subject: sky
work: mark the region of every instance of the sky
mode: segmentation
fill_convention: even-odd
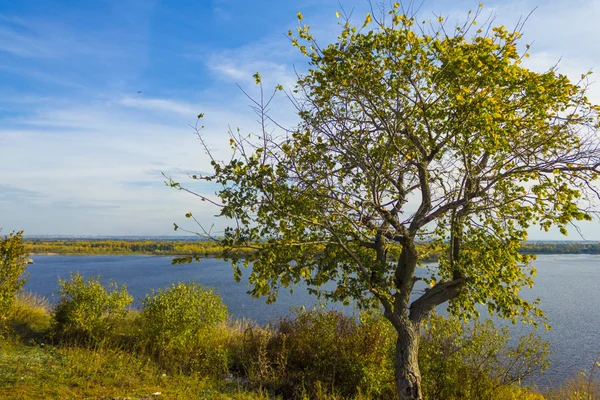
[[[205,137],[217,157],[227,158],[228,126],[254,133],[259,127],[238,84],[251,94],[257,92],[251,75],[260,71],[266,87],[282,84],[288,90],[295,84],[295,71],[306,70],[306,60],[290,44],[285,32],[297,26],[296,12],[301,12],[320,43],[334,40],[338,29],[335,13],[342,8],[353,11],[356,20],[362,22],[370,4],[365,0],[305,0],[291,1],[269,0],[136,0],[60,1],[0,0],[0,227],[3,233],[23,229],[29,235],[174,235],[173,223],[183,224],[186,212],[192,212],[201,220],[221,226],[227,222],[215,217],[216,209],[190,195],[167,187],[163,173],[185,184],[187,174],[210,172],[210,164],[192,128],[199,113],[204,113]],[[524,29],[524,42],[533,44],[526,67],[542,71],[559,62],[559,71],[575,79],[583,73],[600,66],[600,27],[595,20],[600,13],[600,0],[516,0],[484,2],[484,15],[495,14],[497,25],[511,26],[534,10]],[[469,9],[476,9],[479,1],[425,1],[418,16],[435,19],[438,14],[453,20],[462,20]],[[282,125],[291,126],[297,121],[291,106],[282,95],[272,106],[273,115]],[[600,240],[600,222],[580,224],[585,240]],[[529,238],[541,240],[565,239],[555,231],[546,234],[532,229]],[[216,188],[206,184],[191,187],[204,194],[213,196]],[[593,85],[590,95],[592,101],[600,104],[600,84]],[[576,234],[568,239],[582,239]]]

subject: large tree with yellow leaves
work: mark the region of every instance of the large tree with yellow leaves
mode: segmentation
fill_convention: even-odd
[[[401,399],[422,399],[418,355],[420,323],[432,309],[448,301],[450,312],[468,318],[477,314],[476,304],[485,304],[494,315],[531,322],[540,313],[534,304],[519,297],[520,288],[532,285],[533,270],[531,257],[518,252],[532,225],[546,230],[555,225],[565,234],[569,222],[589,219],[600,162],[598,143],[598,109],[586,97],[587,73],[575,84],[552,68],[539,74],[521,65],[529,46],[519,47],[520,32],[503,27],[475,26],[480,9],[469,17],[464,25],[448,26],[443,20],[422,24],[396,4],[379,18],[368,15],[362,27],[356,27],[343,17],[337,42],[321,47],[313,37],[308,26],[300,24],[296,34],[289,32],[292,43],[308,58],[309,72],[299,76],[292,98],[301,121],[296,128],[276,134],[266,129],[268,99],[253,103],[264,125],[256,140],[232,132],[231,143],[235,154],[229,162],[212,161],[214,175],[193,177],[223,184],[215,202],[221,215],[236,221],[220,237],[210,237],[223,243],[239,277],[242,265],[251,265],[252,294],[274,300],[279,289],[302,280],[319,295],[338,301],[356,301],[360,306],[379,305],[398,333],[395,365],[398,394]],[[424,278],[418,278],[415,272],[424,254],[418,251],[418,242],[441,250],[438,267]],[[239,258],[234,250],[262,242],[251,255]],[[430,288],[419,292],[414,290],[416,281],[424,279]],[[401,248],[400,255],[392,259],[390,248]],[[330,291],[322,288],[328,281],[336,284]]]

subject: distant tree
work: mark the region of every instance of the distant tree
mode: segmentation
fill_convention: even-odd
[[[19,231],[0,238],[0,318],[4,318],[8,313],[14,302],[17,292],[22,288],[26,281],[24,274],[27,268],[29,254],[26,250],[23,244],[23,232]]]
[[[450,27],[441,17],[434,23],[420,23],[397,3],[378,19],[368,13],[362,27],[354,26],[343,17],[337,42],[322,47],[315,41],[308,26],[300,25],[290,41],[308,58],[309,68],[288,96],[297,107],[301,122],[296,128],[275,133],[267,111],[273,97],[263,93],[253,104],[263,126],[258,136],[229,132],[233,156],[227,163],[213,159],[206,142],[201,141],[212,160],[214,174],[192,178],[222,184],[217,200],[194,193],[220,209],[220,215],[236,222],[217,237],[200,225],[199,233],[223,244],[225,257],[232,261],[238,280],[243,266],[252,264],[251,293],[275,301],[279,289],[303,280],[313,291],[329,299],[366,306],[379,304],[398,334],[395,361],[397,391],[400,399],[422,399],[418,354],[420,323],[433,308],[448,301],[450,312],[466,319],[477,315],[476,304],[486,304],[492,315],[533,323],[542,314],[535,303],[519,298],[519,290],[533,284],[532,256],[518,253],[530,227],[537,225],[546,231],[555,225],[563,234],[571,221],[591,219],[600,162],[598,108],[586,99],[588,72],[575,84],[555,69],[537,73],[521,65],[530,46],[518,47],[521,24],[514,30],[487,25],[479,29],[476,25],[481,8],[462,25]],[[430,288],[415,292],[416,270],[425,254],[416,251],[419,240],[441,250],[439,264],[424,280]],[[242,258],[235,251],[261,241],[253,254]],[[387,256],[391,246],[402,246],[395,260]],[[191,191],[173,180],[172,187]],[[328,282],[336,283],[332,289],[322,288]]]

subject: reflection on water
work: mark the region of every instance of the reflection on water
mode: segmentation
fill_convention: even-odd
[[[293,294],[283,290],[275,303],[268,305],[261,299],[253,299],[246,293],[248,289],[247,282],[236,283],[233,279],[233,271],[228,263],[213,259],[204,259],[198,264],[170,265],[171,257],[133,256],[33,256],[35,264],[29,266],[30,277],[25,289],[53,299],[57,291],[57,277],[68,278],[70,272],[79,272],[85,276],[101,276],[106,283],[109,279],[126,284],[131,294],[138,300],[153,289],[162,288],[178,281],[195,280],[206,286],[212,286],[220,293],[233,316],[249,318],[261,323],[265,323],[289,312],[290,307],[301,305],[311,307],[317,301],[302,286],[296,287]],[[541,255],[535,263],[538,270],[534,288],[524,291],[524,297],[531,300],[538,297],[552,327],[551,332],[540,329],[538,333],[550,342],[554,351],[550,370],[536,382],[539,386],[553,385],[583,369],[589,369],[600,349],[600,255]],[[528,334],[532,328],[520,324],[510,326],[514,336]],[[353,312],[353,308],[337,305],[329,307]]]

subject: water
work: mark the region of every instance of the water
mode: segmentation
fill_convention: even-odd
[[[30,277],[24,289],[49,297],[51,301],[55,299],[58,288],[57,277],[68,278],[70,272],[79,272],[85,276],[101,275],[104,283],[111,279],[126,284],[129,291],[138,301],[153,289],[163,288],[175,282],[195,280],[206,286],[212,286],[223,298],[232,316],[248,318],[263,323],[276,320],[280,316],[288,314],[291,306],[312,306],[318,301],[303,287],[297,287],[292,294],[283,290],[275,303],[267,305],[263,299],[253,299],[246,293],[249,288],[244,280],[240,283],[235,282],[230,264],[216,259],[203,259],[199,264],[171,265],[171,257],[137,256],[33,256],[35,263],[29,266]],[[524,291],[523,296],[528,299],[541,298],[541,305],[553,329],[549,331],[539,330],[538,334],[550,342],[553,351],[551,368],[534,383],[542,386],[554,385],[584,369],[590,369],[600,348],[600,255],[541,255],[536,262],[538,273],[534,288]],[[514,337],[528,334],[532,328],[521,324],[510,327]],[[332,304],[329,308],[341,309],[352,313],[352,308]]]
[[[230,312],[234,317],[247,318],[263,324],[277,320],[279,316],[287,315],[291,307],[300,306],[311,307],[319,302],[303,287],[297,287],[292,294],[287,290],[282,290],[276,302],[271,304],[266,304],[264,299],[255,299],[246,293],[250,289],[246,279],[238,283],[233,278],[233,270],[230,263],[210,258],[202,259],[200,263],[177,265],[170,265],[173,257],[153,256],[31,256],[35,263],[29,266],[30,277],[24,289],[44,296],[54,302],[58,289],[57,278],[68,279],[70,273],[78,272],[86,277],[94,277],[100,275],[105,285],[111,280],[127,285],[128,292],[135,298],[135,304],[139,305],[141,300],[154,289],[160,289],[177,282],[194,280],[207,287],[211,287],[221,295]],[[334,304],[327,308],[342,309],[351,312],[352,308]],[[243,270],[244,276],[248,275],[249,270]]]

